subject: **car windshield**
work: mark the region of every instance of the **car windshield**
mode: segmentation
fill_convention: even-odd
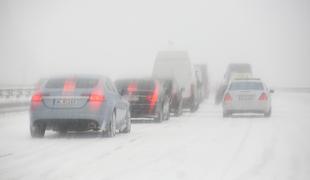
[[[261,82],[235,82],[231,83],[229,90],[233,91],[246,90],[263,90],[263,86]]]

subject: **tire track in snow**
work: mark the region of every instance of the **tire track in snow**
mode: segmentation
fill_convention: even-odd
[[[228,173],[232,168],[235,162],[238,158],[240,154],[242,149],[243,149],[246,144],[246,142],[248,138],[252,128],[253,120],[249,120],[248,127],[247,126],[246,131],[244,135],[239,144],[237,149],[234,153],[231,160],[229,162],[226,168],[224,169],[220,179],[223,180],[225,179]]]

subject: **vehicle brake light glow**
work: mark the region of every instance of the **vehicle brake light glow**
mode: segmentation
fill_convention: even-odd
[[[31,100],[31,110],[35,110],[36,108],[42,104],[43,97],[42,93],[38,91],[39,92],[35,92],[32,97]]]
[[[135,92],[137,91],[137,84],[135,83],[130,83],[127,88],[127,91],[129,95],[131,95]]]
[[[159,90],[159,86],[157,81],[155,84],[155,87],[152,93],[153,94],[148,95],[146,98],[149,102],[150,104],[149,112],[150,110],[150,112],[153,111],[154,107],[155,107],[156,103],[158,100]]]
[[[105,99],[104,92],[103,94],[102,90],[98,89],[94,89],[96,90],[93,90],[89,96],[89,104],[91,109],[94,110],[98,110],[100,107],[102,103]]]
[[[31,101],[34,102],[41,102],[42,100],[42,94],[39,92],[37,92],[33,94]]]
[[[266,93],[262,93],[260,97],[259,98],[260,101],[264,101],[268,100],[267,94]]]
[[[224,97],[224,102],[231,102],[232,100],[232,98],[230,94],[228,92]]]
[[[63,89],[64,93],[65,92],[73,91],[75,88],[75,82],[72,80],[68,80],[66,81],[65,81]]]

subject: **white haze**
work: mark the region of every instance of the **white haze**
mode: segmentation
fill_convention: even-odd
[[[160,50],[179,49],[188,50],[193,61],[207,63],[213,80],[220,80],[228,62],[247,62],[253,65],[255,73],[274,86],[310,86],[310,20],[310,0],[219,0],[215,1],[199,0],[182,1],[178,0],[158,0],[154,1],[138,0],[115,0],[111,1],[91,0],[0,0],[0,84],[4,85],[25,84],[32,84],[39,78],[56,74],[71,73],[99,73],[108,75],[114,78],[129,76],[137,76],[150,75],[156,52]]]

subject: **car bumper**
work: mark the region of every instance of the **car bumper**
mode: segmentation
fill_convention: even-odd
[[[105,127],[108,118],[107,114],[109,114],[102,109],[101,109],[97,111],[90,111],[87,109],[57,109],[41,108],[30,112],[30,116],[31,124],[35,123],[36,122],[44,123],[46,125],[47,129],[53,129],[56,127],[64,125],[70,127],[75,127],[80,125],[84,127],[85,126],[87,125],[96,126],[92,128],[95,129]],[[75,129],[79,131],[79,128]]]
[[[158,113],[157,109],[158,109],[156,104],[153,109],[151,109],[149,104],[131,104],[130,107],[131,117],[134,118],[153,118],[157,117]]]
[[[241,102],[237,103],[223,103],[223,111],[227,112],[236,113],[265,113],[269,112],[270,108],[270,106],[269,102],[246,102],[240,103]]]

